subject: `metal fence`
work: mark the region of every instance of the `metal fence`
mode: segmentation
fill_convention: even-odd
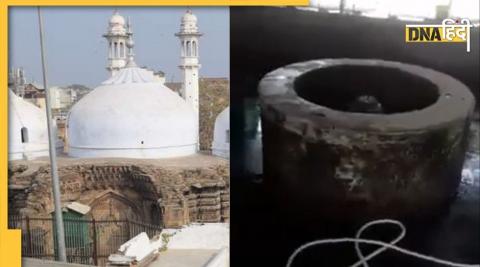
[[[65,240],[67,251],[67,258],[68,262],[101,266],[105,266],[109,255],[117,251],[121,245],[135,236],[142,232],[146,232],[150,238],[161,233],[162,228],[158,226],[136,221],[128,220],[102,220],[64,219],[65,235]],[[22,256],[25,257],[54,260],[57,258],[57,252],[54,218],[36,218],[13,216],[9,218],[9,228],[18,229],[22,229]]]

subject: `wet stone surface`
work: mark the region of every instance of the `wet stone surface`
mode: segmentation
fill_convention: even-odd
[[[435,71],[417,66],[381,60],[328,59],[295,63],[270,73],[260,83],[259,96],[262,113],[264,168],[265,183],[285,209],[298,219],[315,224],[315,219],[364,221],[384,217],[411,219],[428,218],[440,210],[454,198],[461,179],[462,167],[467,146],[468,130],[474,106],[473,96],[466,87],[451,77]],[[288,76],[290,81],[272,79],[276,76]],[[290,70],[298,71],[292,74]]]
[[[232,226],[232,240],[236,241],[232,249],[232,254],[237,260],[231,263],[231,267],[244,266],[285,266],[289,255],[302,244],[314,240],[327,238],[352,237],[361,225],[347,220],[335,223],[319,220],[314,222],[314,227],[306,228],[295,218],[286,213],[284,207],[270,199],[271,193],[262,183],[252,183],[253,177],[243,177],[243,182],[235,181],[235,193],[232,200],[235,217]],[[472,180],[464,175],[460,184],[454,201],[449,205],[438,211],[429,220],[417,221],[402,221],[407,227],[406,238],[399,243],[401,247],[444,259],[464,263],[476,264],[480,262],[480,187],[480,178],[478,174],[480,152],[478,147],[480,122],[476,121],[472,125],[470,132],[472,136],[468,149],[467,157],[463,169],[470,169],[475,175]],[[353,245],[334,245],[317,247],[304,251],[293,266],[349,266],[357,261]],[[391,251],[387,251],[369,262],[370,266],[387,266],[398,267],[411,266],[428,267],[437,265],[410,257]],[[364,237],[388,241],[396,237],[399,229],[386,227],[379,227],[367,232]],[[362,250],[365,254],[376,248],[369,246],[362,246]],[[248,251],[249,257],[239,257]],[[257,260],[252,262],[252,258]]]

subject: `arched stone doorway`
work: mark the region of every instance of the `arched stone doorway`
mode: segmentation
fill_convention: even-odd
[[[137,204],[123,196],[117,193],[109,191],[102,195],[92,201],[90,205],[91,209],[90,216],[96,220],[128,220],[145,221],[145,217],[141,208]]]

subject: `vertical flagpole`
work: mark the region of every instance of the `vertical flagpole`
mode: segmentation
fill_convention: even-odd
[[[45,92],[45,96],[47,119],[49,142],[49,150],[51,170],[53,194],[55,210],[55,225],[58,248],[59,261],[66,262],[66,252],[64,232],[64,228],[61,204],[59,180],[57,169],[56,154],[56,149],[55,145],[56,141],[55,134],[56,136],[52,123],[50,100],[49,90],[47,86],[46,63],[45,56],[43,22],[40,7],[38,7],[38,15],[39,25],[40,41],[42,65],[43,77],[43,84]]]

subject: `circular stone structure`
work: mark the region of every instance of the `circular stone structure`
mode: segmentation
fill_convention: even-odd
[[[468,129],[475,104],[474,97],[467,87],[452,77],[427,68],[390,61],[355,59],[325,59],[292,64],[268,73],[259,83],[259,95],[262,113],[265,185],[281,197],[282,205],[290,207],[307,217],[318,216],[333,220],[358,219],[362,220],[388,216],[395,218],[422,218],[437,211],[454,197],[460,180],[467,141]]]
[[[82,158],[109,157],[138,158],[165,158],[185,156],[195,154],[197,146],[195,112],[180,96],[162,84],[155,81],[153,73],[138,67],[132,62],[116,74],[84,97],[72,107],[68,117],[68,125],[67,132],[69,156]]]

